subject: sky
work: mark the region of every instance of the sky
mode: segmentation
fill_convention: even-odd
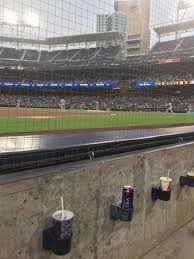
[[[100,14],[113,12],[114,0],[0,0],[0,21],[4,20],[3,13],[8,10],[12,10],[22,19],[26,13],[34,13],[39,16],[40,20],[40,24],[39,28],[30,29],[26,28],[18,28],[19,36],[23,36],[34,37],[42,38],[75,34],[95,32],[96,26],[96,15]],[[1,35],[6,33],[9,34],[16,35],[16,28],[12,28],[11,32],[8,28],[3,27],[3,32],[1,27],[0,33]]]
[[[96,32],[96,15],[99,14],[112,13],[114,10],[114,0],[0,0],[0,22],[5,21],[3,14],[7,11],[14,11],[18,16],[21,21],[27,13],[33,13],[38,15],[40,24],[38,28],[16,27],[0,26],[0,36],[14,36],[41,39],[52,37],[76,34]],[[176,4],[178,0],[151,0],[151,15],[150,24],[161,24],[168,21],[176,19]],[[187,14],[191,17],[194,17],[194,9]],[[141,2],[142,0],[129,0],[130,2],[135,1],[137,4],[137,1]],[[152,35],[152,39],[154,40],[155,35]]]

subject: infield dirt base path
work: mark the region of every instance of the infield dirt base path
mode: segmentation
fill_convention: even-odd
[[[73,117],[90,117],[109,116],[111,112],[89,111],[86,113],[76,112],[70,111],[66,112],[62,112],[59,110],[53,111],[55,110],[49,111],[44,111],[44,109],[39,109],[41,110],[36,109],[20,108],[21,109],[13,108],[0,108],[0,117],[17,118],[35,118],[33,119],[40,118],[46,119],[50,118],[54,118]]]

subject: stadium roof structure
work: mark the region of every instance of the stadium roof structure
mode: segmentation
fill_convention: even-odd
[[[84,34],[65,36],[59,37],[55,37],[43,39],[31,39],[23,38],[7,37],[3,37],[5,36],[0,37],[1,42],[16,43],[30,44],[50,46],[57,45],[66,45],[80,43],[99,42],[106,41],[119,40],[123,40],[123,34],[118,32],[104,32],[100,33],[96,33]]]
[[[180,22],[174,21],[170,24],[165,24],[157,25],[153,26],[154,31],[158,34],[156,35],[162,35],[171,33],[176,32],[183,31],[187,31],[193,29],[194,29],[194,20],[189,20],[191,21],[186,21]]]
[[[100,32],[98,33],[84,34],[61,37],[49,38],[45,41],[47,41],[49,45],[54,45],[69,44],[80,43],[91,42],[95,42],[112,40],[116,40],[123,39],[123,34],[118,32]]]
[[[9,37],[5,36],[1,36],[0,38],[1,44],[2,42],[11,43],[16,43],[31,44],[38,44],[45,45],[45,40],[39,40],[31,39],[23,38]]]

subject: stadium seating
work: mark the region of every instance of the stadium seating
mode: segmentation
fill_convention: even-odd
[[[26,61],[38,61],[39,56],[39,52],[35,50],[25,50],[24,49],[25,53],[23,60]]]
[[[157,44],[152,48],[151,52],[166,52],[175,50],[176,47],[179,42],[179,40],[174,40],[170,41],[167,41],[155,43]]]
[[[79,51],[78,51],[77,55],[72,58],[72,60],[88,60],[93,59],[95,55],[99,50],[99,48],[91,48],[87,49],[82,49]]]
[[[107,60],[114,60],[115,56],[119,53],[120,47],[116,46],[112,46],[114,47],[102,48],[100,49],[102,50],[100,50],[95,58],[97,60],[101,59],[100,60],[102,61]]]
[[[185,37],[178,48],[180,50],[194,48],[194,36],[189,36],[191,37]]]
[[[47,62],[53,58],[56,54],[56,52],[41,51],[40,58],[40,62]],[[58,54],[58,51],[57,52]]]
[[[20,60],[22,56],[23,52],[23,50],[19,50],[12,48],[3,48],[1,52],[0,58],[3,59],[7,59]]]
[[[177,40],[165,41],[161,42],[157,42],[151,50],[151,53],[160,52],[160,53],[164,52],[179,51],[187,50],[193,48],[194,48],[194,36],[191,36],[187,37],[181,38]]]
[[[54,53],[54,56],[53,61],[61,60],[59,61],[64,60],[68,60],[68,51],[66,50],[60,50],[62,51],[58,51],[58,54],[56,50]],[[77,50],[76,51],[77,53]]]
[[[40,63],[40,66],[43,65],[43,68],[51,68],[54,64],[55,68],[58,64],[62,67],[87,66],[98,66],[111,65],[118,64],[131,66],[136,65],[140,65],[143,63],[158,63],[158,60],[163,59],[175,58],[178,57],[182,59],[187,59],[194,54],[194,36],[190,36],[176,40],[161,42],[157,42],[150,51],[149,53],[142,55],[126,56],[122,50],[121,45],[114,46],[100,47],[83,48],[55,50],[51,51],[41,50],[41,51],[29,49],[23,49],[19,50],[14,48],[0,48],[0,61],[2,60],[6,66],[16,66],[24,64],[30,66],[31,61],[38,66]]]
[[[4,48],[0,50],[0,59],[8,60],[14,60],[22,62],[25,61],[34,61],[42,63],[50,62],[51,63],[62,62],[64,61],[67,66],[74,65],[79,64],[77,65],[84,64],[88,64],[89,61],[94,61],[93,64],[98,63],[98,61],[106,63],[107,62],[112,62],[117,56],[122,57],[122,54],[120,46],[111,46],[106,48],[102,47],[88,48],[63,50],[51,51],[47,51],[43,50],[39,52],[39,51],[29,49],[17,50],[13,48]],[[69,61],[69,63],[66,62]]]

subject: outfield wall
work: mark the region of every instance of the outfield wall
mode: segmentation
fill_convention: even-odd
[[[42,230],[50,225],[50,215],[60,208],[60,196],[64,196],[65,208],[75,213],[74,233],[71,253],[61,258],[74,259],[136,259],[151,249],[157,244],[168,237],[173,232],[193,218],[194,212],[194,190],[187,187],[181,189],[179,185],[179,177],[186,174],[187,170],[194,167],[194,143],[187,144],[143,152],[133,153],[120,156],[114,156],[87,162],[82,162],[20,173],[17,177],[14,175],[0,178],[0,238],[1,242],[0,259],[53,259],[60,258],[42,249]],[[118,200],[121,195],[122,187],[127,184],[133,184],[135,191],[135,198],[134,202],[135,210],[131,223],[111,220],[109,216],[111,202]],[[171,202],[163,202],[158,200],[154,203],[151,199],[151,185],[159,183],[159,177],[167,173],[170,168],[174,182]]]

